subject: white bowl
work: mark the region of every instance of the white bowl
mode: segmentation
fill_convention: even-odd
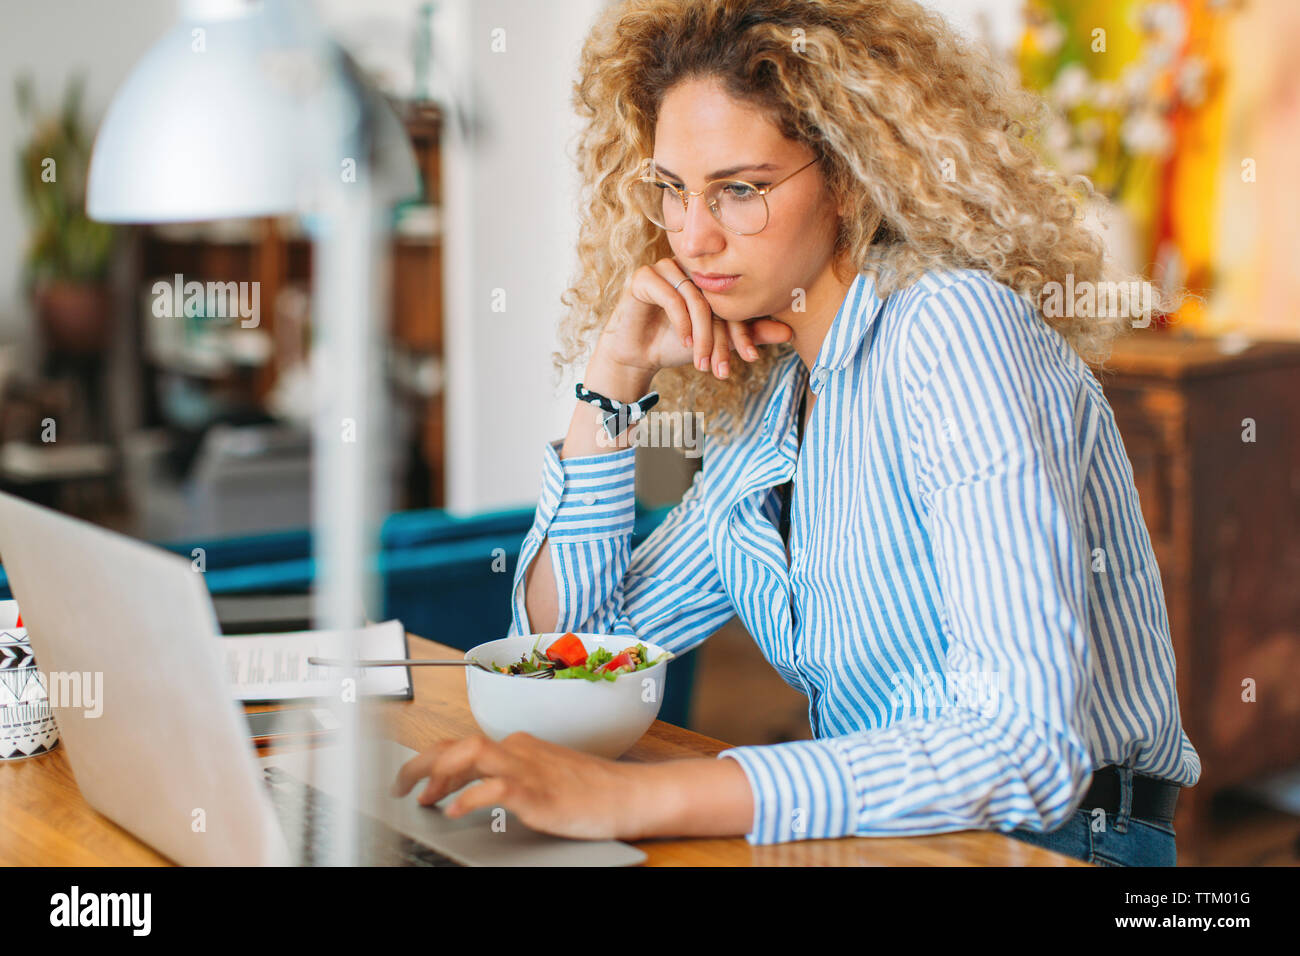
[[[525,731],[541,739],[599,756],[617,758],[645,734],[659,713],[666,684],[666,660],[643,670],[619,675],[615,680],[535,679],[489,672],[473,666],[465,668],[470,709],[481,729],[490,739],[499,740],[516,731]],[[542,653],[565,632],[538,635],[514,636],[480,644],[464,654],[486,665],[507,666],[516,662],[536,644]],[[614,654],[642,642],[651,661],[665,653],[661,646],[621,636],[574,632],[590,654],[602,646]]]

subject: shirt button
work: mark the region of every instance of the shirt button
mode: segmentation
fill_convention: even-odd
[[[581,499],[584,504],[589,506],[595,504],[597,499],[596,495],[592,492],[588,492],[583,494]]]
[[[829,374],[828,370],[824,368],[817,368],[814,372],[812,378],[814,383],[819,387],[824,384]]]

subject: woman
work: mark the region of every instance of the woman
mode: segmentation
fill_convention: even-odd
[[[1037,308],[1052,283],[1104,281],[1101,245],[1076,222],[1076,200],[1021,140],[1026,103],[1002,85],[995,69],[910,0],[634,0],[605,12],[585,44],[575,101],[587,124],[579,156],[589,191],[562,361],[589,355],[568,435],[545,446],[544,490],[516,572],[511,634],[572,630],[636,635],[682,654],[737,614],[783,679],[808,695],[813,739],[645,766],[593,758],[519,734],[497,743],[480,736],[435,745],[401,770],[395,793],[426,777],[425,804],[480,777],[448,812],[503,805],[533,828],[580,838],[745,835],[754,844],[820,837],[928,834],[970,828],[996,829],[1083,859],[1116,864],[1173,864],[1172,798],[1199,777],[1199,758],[1181,728],[1162,587],[1125,453],[1109,407],[1085,360],[1100,360],[1131,318]],[[634,444],[624,425],[649,405],[652,380],[670,410],[702,411],[707,433],[701,471],[664,523],[632,554]]]

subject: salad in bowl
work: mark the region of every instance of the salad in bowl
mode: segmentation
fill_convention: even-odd
[[[500,673],[519,676],[548,671],[554,679],[614,680],[624,673],[634,673],[651,667],[674,656],[671,652],[664,652],[653,660],[645,644],[640,642],[616,653],[604,646],[599,646],[589,654],[583,641],[571,632],[567,632],[541,651],[541,635],[530,651],[521,656],[520,660],[506,666],[491,664],[492,669]]]
[[[645,734],[659,713],[666,684],[667,664],[674,654],[652,643],[621,635],[567,632],[511,636],[482,644],[467,650],[466,657],[483,666],[465,668],[470,710],[485,735],[498,740],[522,730],[547,741],[599,756],[617,758]],[[550,671],[546,679],[537,679],[537,671]]]

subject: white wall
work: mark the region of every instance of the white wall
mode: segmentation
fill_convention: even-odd
[[[455,0],[440,18],[440,52],[457,85],[471,92],[471,106],[483,133],[473,143],[450,129],[444,153],[446,324],[448,368],[448,508],[469,510],[535,503],[538,498],[544,441],[562,436],[573,411],[572,379],[552,388],[550,354],[556,346],[555,330],[565,310],[560,300],[576,261],[578,184],[571,143],[578,125],[569,101],[581,43],[601,5],[599,0],[536,3],[529,0]],[[505,52],[492,52],[493,30],[504,30]],[[504,295],[505,312],[493,311],[494,295]]]

